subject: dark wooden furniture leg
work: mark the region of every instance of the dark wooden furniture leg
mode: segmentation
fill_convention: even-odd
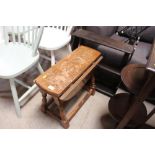
[[[148,115],[144,123],[152,117],[152,114],[153,116],[155,112],[155,108],[153,109],[152,110]]]
[[[76,50],[74,49],[78,48],[79,45],[81,41],[81,39],[77,37],[73,36],[73,37],[72,50]]]

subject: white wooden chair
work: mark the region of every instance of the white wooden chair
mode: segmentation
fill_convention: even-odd
[[[40,49],[48,51],[51,53],[51,58],[48,57],[42,54],[40,56],[45,59],[51,61],[51,65],[54,65],[55,63],[55,59],[54,52],[57,50],[62,48],[67,45],[68,51],[71,52],[71,47],[69,43],[70,43],[71,38],[71,34],[70,34],[73,27],[71,26],[51,26],[49,27],[50,26],[46,27],[45,26],[43,34],[39,47]]]
[[[39,59],[39,55],[38,48],[43,31],[43,27],[32,27],[28,26],[30,27],[17,27],[15,30],[15,27],[11,27],[11,31],[7,29],[9,28],[7,27],[3,27],[5,40],[5,43],[0,45],[0,78],[7,79],[10,81],[10,85],[14,102],[16,112],[19,117],[21,116],[21,107],[24,103],[23,100],[30,95],[31,92],[35,89],[36,85],[30,86],[29,86],[25,83],[17,79],[17,75],[18,76],[30,69],[34,66],[36,65],[40,73],[44,72],[43,71],[38,61]],[[16,82],[21,85],[28,89],[19,99],[18,96],[15,83],[15,82]],[[8,33],[10,34],[11,32],[12,39],[11,43],[10,41],[9,43],[9,38]],[[22,37],[21,39],[21,35],[22,33]]]

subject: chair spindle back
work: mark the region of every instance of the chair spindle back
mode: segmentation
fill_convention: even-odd
[[[23,45],[28,46],[33,49],[33,51],[32,55],[34,56],[38,53],[36,53],[42,36],[43,31],[43,27],[33,26],[4,26],[3,29],[5,39],[5,43],[8,44],[10,42],[14,43],[15,44],[25,44]]]

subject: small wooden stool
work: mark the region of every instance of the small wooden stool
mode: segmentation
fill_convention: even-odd
[[[76,113],[82,106],[89,97],[90,95],[94,95],[95,91],[95,79],[92,73],[92,71],[99,62],[101,61],[102,57],[100,52],[91,48],[85,46],[81,46],[75,50],[70,54],[66,57],[53,66],[41,75],[35,80],[36,83],[39,87],[42,94],[42,105],[41,107],[42,111],[50,115],[51,116],[55,116],[61,123],[64,128],[68,128],[69,126],[69,122],[73,117]]]

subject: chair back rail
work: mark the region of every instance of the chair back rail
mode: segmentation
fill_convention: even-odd
[[[12,43],[17,44],[24,44],[25,46],[29,46],[33,50],[32,54],[34,57],[37,53],[37,48],[40,42],[43,31],[43,27],[33,26],[4,26],[3,29],[5,41],[6,44],[8,44],[10,40],[9,35],[10,35],[12,39],[11,38]]]
[[[67,32],[67,33],[69,36],[72,30],[73,26],[49,26],[49,27],[62,30]],[[45,27],[47,27],[46,25]]]

